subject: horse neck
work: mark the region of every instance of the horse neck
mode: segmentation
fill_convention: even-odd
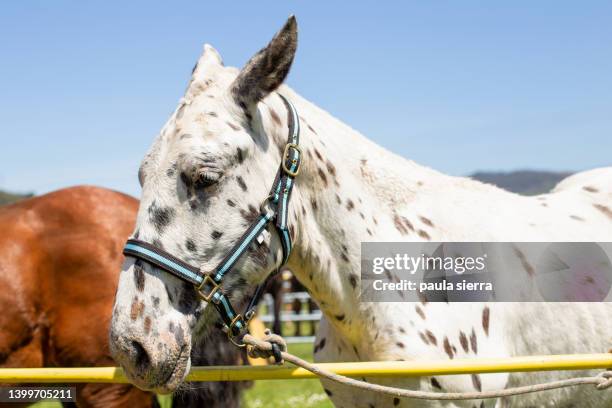
[[[363,337],[365,332],[363,324],[367,324],[379,305],[360,303],[360,242],[393,239],[388,227],[392,222],[394,208],[410,198],[419,179],[429,176],[431,172],[385,150],[283,86],[281,92],[293,102],[300,116],[301,130],[300,144],[303,151],[303,163],[290,204],[290,219],[295,227],[295,247],[288,266],[309,291],[329,321],[345,337]],[[270,101],[268,107],[278,112],[283,106]]]

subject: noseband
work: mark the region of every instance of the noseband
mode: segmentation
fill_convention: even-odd
[[[265,198],[260,207],[260,215],[248,228],[216,267],[211,271],[205,271],[186,262],[166,251],[147,242],[135,239],[128,239],[123,251],[124,254],[150,263],[195,286],[197,292],[203,300],[214,305],[226,327],[228,336],[233,343],[239,346],[244,346],[235,339],[248,332],[248,323],[255,313],[256,307],[267,281],[257,286],[256,290],[243,314],[236,312],[221,285],[224,277],[233,267],[249,247],[260,235],[268,225],[273,222],[282,244],[283,258],[281,266],[287,262],[292,246],[292,242],[287,223],[288,205],[295,178],[299,172],[301,161],[301,150],[299,146],[299,135],[300,131],[299,118],[293,105],[283,96],[279,94],[288,110],[289,137],[284,149],[280,165],[268,197]]]

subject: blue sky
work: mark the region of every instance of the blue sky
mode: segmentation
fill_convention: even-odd
[[[527,1],[497,2],[314,2],[310,1],[204,2],[135,2],[19,1],[0,4],[0,189],[43,192],[75,184],[96,184],[138,195],[137,166],[151,142],[178,102],[205,41],[217,47],[227,65],[241,66],[254,52],[263,47],[291,12],[297,15],[300,31],[298,53],[288,83],[300,93],[382,145],[406,157],[448,173],[462,175],[477,170],[509,170],[522,168],[577,170],[612,164],[612,2]]]

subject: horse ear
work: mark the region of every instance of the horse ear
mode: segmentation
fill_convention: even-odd
[[[192,77],[203,77],[208,69],[223,66],[223,62],[221,56],[215,48],[209,44],[205,44],[203,48],[203,54],[202,54],[193,68],[192,73]]]
[[[204,63],[211,64],[215,64],[223,66],[223,62],[221,57],[218,51],[211,45],[207,43],[207,44],[204,45],[204,51],[202,59]]]
[[[234,98],[239,104],[249,107],[254,105],[280,86],[287,76],[295,55],[297,44],[297,22],[294,16],[290,16],[284,26],[274,37],[267,46],[254,55],[241,70],[231,87],[231,91]]]

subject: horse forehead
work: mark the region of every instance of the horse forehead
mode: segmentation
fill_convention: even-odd
[[[158,172],[165,172],[174,175],[177,165],[185,161],[192,156],[199,156],[218,153],[226,146],[221,138],[224,133],[228,123],[235,122],[223,107],[217,104],[207,104],[197,103],[184,99],[179,104],[176,110],[147,152],[143,164],[154,163]],[[167,168],[173,166],[172,171]]]
[[[215,132],[223,130],[223,125],[235,121],[232,112],[235,107],[231,106],[231,100],[227,96],[227,91],[238,72],[235,68],[219,66],[207,67],[205,71],[198,70],[194,72],[183,97],[179,101],[174,113],[163,128],[161,138],[157,141],[163,143],[174,142],[175,139],[185,135],[202,136],[214,136]]]
[[[217,117],[227,115],[227,110],[221,92],[217,92],[213,90],[204,90],[199,93],[191,92],[186,92],[185,96],[180,99],[171,121],[178,128],[193,123],[204,124],[209,120]]]

